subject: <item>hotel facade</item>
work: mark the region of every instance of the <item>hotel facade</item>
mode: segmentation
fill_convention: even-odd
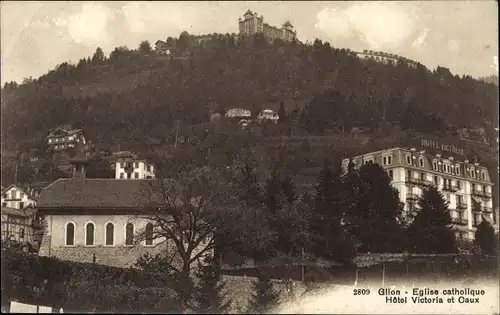
[[[243,16],[243,18],[239,18],[238,22],[239,26],[239,34],[245,36],[250,36],[259,33],[263,34],[265,38],[271,41],[275,39],[280,39],[284,41],[292,41],[297,39],[297,34],[292,24],[288,20],[283,24],[281,28],[280,28],[264,23],[264,18],[261,14],[260,16],[255,12],[248,10]]]
[[[391,179],[391,185],[398,190],[400,199],[404,204],[405,213],[411,213],[418,210],[418,201],[425,186],[435,185],[449,203],[449,208],[455,234],[458,239],[473,240],[477,226],[484,220],[488,220],[498,232],[498,221],[494,214],[492,196],[492,182],[487,168],[479,164],[466,160],[458,160],[454,157],[440,154],[430,154],[423,150],[397,147],[369,153],[351,158],[356,169],[367,163],[377,163],[385,169]],[[343,159],[342,164],[343,170],[347,170],[349,159]]]

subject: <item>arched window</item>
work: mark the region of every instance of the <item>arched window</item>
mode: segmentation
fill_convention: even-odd
[[[90,222],[87,222],[85,226],[85,245],[90,246],[94,245],[95,235],[95,228],[94,223]]]
[[[109,246],[113,246],[114,244],[114,224],[111,222],[110,222],[106,224],[105,229],[105,245]]]
[[[127,223],[125,229],[125,245],[130,246],[134,245],[133,244],[134,230],[134,225],[131,223]]]
[[[146,226],[146,234],[145,245],[149,246],[153,245],[153,225],[152,223],[148,223]]]
[[[74,223],[70,222],[69,221],[66,225],[66,238],[65,243],[67,246],[71,246],[74,245],[74,237],[75,227]]]

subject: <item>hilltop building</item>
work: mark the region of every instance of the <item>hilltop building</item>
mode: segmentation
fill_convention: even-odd
[[[88,150],[91,146],[87,141],[81,129],[73,129],[71,126],[67,125],[58,128],[51,132],[47,137],[47,143],[50,149],[53,153],[53,161],[57,168],[64,171],[68,171],[71,169],[71,165],[69,161],[74,153],[78,146],[86,146]]]
[[[147,217],[155,213],[159,207],[165,206],[165,199],[161,192],[152,185],[152,181],[145,179],[133,180],[125,179],[121,180],[113,179],[85,179],[85,159],[72,159],[75,171],[72,178],[58,179],[42,191],[37,206],[38,212],[46,218],[47,226],[47,231],[43,236],[39,255],[80,262],[95,262],[102,264],[120,267],[131,267],[144,253],[168,255],[175,258],[177,251],[175,244],[162,238],[157,238],[154,225]]]
[[[270,109],[264,109],[259,113],[258,118],[259,121],[265,120],[269,120],[275,123],[277,123],[279,119],[279,114]]]
[[[155,168],[153,164],[149,164],[143,160],[136,159],[130,158],[118,158],[115,163],[115,179],[151,179],[155,178]]]
[[[264,23],[264,18],[261,14],[260,16],[255,12],[248,10],[243,16],[238,19],[239,25],[239,31],[240,35],[246,36],[250,36],[254,35],[258,33],[263,33],[264,37],[271,41],[275,39],[280,39],[286,41],[292,41],[297,39],[297,35],[292,24],[288,21],[283,24],[281,28],[280,28]]]
[[[86,144],[86,140],[81,129],[73,129],[69,126],[64,126],[56,129],[47,136],[47,143],[52,150],[56,151],[60,151],[65,150],[69,148],[74,148],[78,144]]]
[[[251,117],[252,114],[250,110],[239,108],[234,108],[227,110],[227,111],[225,115],[226,117],[235,118],[246,118]]]
[[[385,169],[392,180],[390,184],[398,190],[400,199],[405,205],[405,212],[410,213],[418,210],[417,202],[422,193],[423,188],[429,185],[435,185],[448,202],[454,228],[457,238],[472,240],[477,226],[484,220],[488,220],[498,230],[498,222],[493,210],[492,193],[492,183],[487,168],[476,163],[465,160],[460,161],[449,155],[445,156],[440,154],[432,155],[423,150],[418,152],[415,148],[408,149],[402,148],[393,148],[369,153],[351,158],[356,169],[367,163],[377,163]],[[347,171],[349,159],[343,159],[342,164],[343,170]]]
[[[419,63],[413,60],[394,54],[375,51],[369,50],[363,50],[363,52],[356,52],[357,57],[363,60],[370,60],[381,63],[393,65],[396,65],[400,63],[404,63],[413,68],[417,68]]]

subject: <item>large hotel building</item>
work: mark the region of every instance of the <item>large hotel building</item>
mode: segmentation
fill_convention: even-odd
[[[239,24],[239,31],[240,35],[248,36],[253,35],[258,33],[262,33],[268,40],[280,39],[286,41],[291,41],[296,39],[297,35],[295,30],[291,23],[287,21],[279,28],[270,25],[264,22],[264,18],[262,15],[260,16],[255,12],[248,10],[243,16],[243,18],[239,18],[238,22]]]
[[[458,161],[453,157],[439,154],[431,155],[425,151],[412,148],[401,148],[397,147],[389,149],[373,152],[351,158],[356,169],[367,163],[377,163],[385,169],[392,180],[390,184],[398,190],[400,199],[405,205],[405,212],[410,213],[418,209],[418,200],[422,193],[423,188],[428,185],[435,185],[449,203],[449,209],[457,238],[473,240],[476,227],[484,220],[488,220],[498,231],[498,223],[493,210],[492,193],[492,184],[487,168],[467,160]],[[346,172],[349,159],[343,159],[342,166]]]

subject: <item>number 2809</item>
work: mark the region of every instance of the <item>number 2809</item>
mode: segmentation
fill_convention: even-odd
[[[353,289],[353,295],[369,295],[370,293],[370,289]]]

